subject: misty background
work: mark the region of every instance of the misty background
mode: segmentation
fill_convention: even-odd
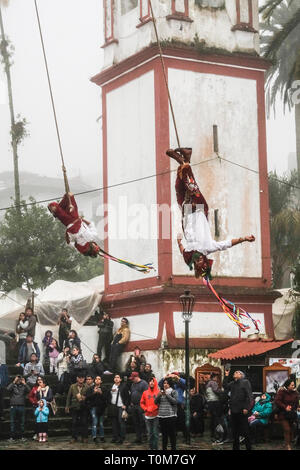
[[[102,187],[102,150],[101,89],[90,82],[90,78],[101,71],[103,56],[103,0],[88,0],[84,2],[77,0],[39,0],[38,5],[48,61],[66,166],[72,192],[78,192]],[[11,0],[8,8],[2,9],[6,34],[15,47],[14,66],[11,68],[15,114],[25,118],[29,122],[28,129],[30,134],[19,149],[19,163],[21,194],[26,200],[30,194],[38,200],[63,196],[64,190],[60,157],[37,22],[33,0]],[[276,170],[280,176],[296,167],[296,148],[294,114],[287,111],[284,116],[281,101],[276,108],[276,116],[271,115],[267,122],[268,170]],[[13,160],[10,142],[10,121],[5,74],[1,65],[0,76],[0,208],[10,206],[14,194],[13,179]],[[97,224],[102,215],[97,212],[102,201],[102,191],[77,197],[79,205],[86,217],[92,218]],[[4,211],[0,211],[0,218],[4,215]]]

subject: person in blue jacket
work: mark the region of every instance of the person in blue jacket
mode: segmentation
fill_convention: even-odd
[[[8,373],[8,369],[6,364],[1,364],[1,361],[0,364],[0,421],[4,421],[4,392],[7,385],[9,381]]]
[[[31,334],[27,334],[26,340],[22,345],[19,351],[18,359],[18,363],[16,364],[19,368],[21,365],[24,369],[26,363],[30,362],[30,358],[32,354],[36,354],[38,362],[39,362],[40,356],[40,350],[37,343],[33,341],[33,338]]]
[[[47,403],[45,399],[43,399],[38,402],[38,405],[34,413],[36,417],[36,433],[38,436],[38,441],[41,442],[46,442],[47,440],[48,426],[49,408],[47,407]]]
[[[250,433],[256,437],[256,430],[257,426],[267,426],[270,416],[272,412],[273,408],[270,395],[266,393],[263,393],[252,409],[251,415],[248,419],[250,427]]]

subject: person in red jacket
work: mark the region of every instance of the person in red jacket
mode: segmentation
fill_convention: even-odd
[[[55,218],[57,218],[67,227],[66,232],[66,240],[68,244],[72,243],[80,253],[86,256],[97,257],[100,249],[96,241],[98,237],[94,224],[86,220],[79,216],[78,208],[73,193],[66,193],[63,197],[60,203],[52,202],[47,206],[49,210]]]
[[[149,388],[143,392],[140,403],[141,408],[145,411],[145,418],[147,430],[149,437],[149,446],[150,450],[158,450],[158,442],[159,436],[158,427],[159,423],[158,412],[158,405],[156,405],[154,401],[159,393],[159,389],[157,380],[153,377],[148,380]]]
[[[284,433],[284,438],[285,442],[286,450],[291,450],[291,444],[293,437],[293,430],[294,424],[297,420],[297,416],[296,412],[299,407],[299,393],[295,389],[295,383],[293,379],[289,379],[284,383],[283,387],[280,387],[275,397],[275,403],[279,409],[278,414],[278,418],[281,423]]]

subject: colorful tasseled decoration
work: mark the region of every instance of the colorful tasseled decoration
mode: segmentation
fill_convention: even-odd
[[[155,269],[152,265],[152,263],[144,264],[146,265],[141,265],[117,258],[109,254],[100,248],[100,251],[99,255],[104,258],[109,260],[114,261],[127,266],[130,268],[134,269],[145,274],[149,273],[151,270],[155,270]]]
[[[224,312],[229,318],[232,321],[239,327],[241,331],[245,332],[245,331],[251,327],[241,321],[241,317],[247,318],[251,320],[255,326],[258,333],[259,329],[258,323],[260,322],[253,319],[249,313],[240,307],[236,306],[233,302],[227,300],[222,297],[220,297],[211,284],[208,277],[203,277],[203,282],[210,290],[215,296],[218,300]]]

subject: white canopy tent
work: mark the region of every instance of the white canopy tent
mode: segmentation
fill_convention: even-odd
[[[19,315],[25,308],[28,299],[31,299],[31,293],[24,289],[18,288],[11,291],[7,294],[0,292],[0,328],[5,331],[15,331],[16,323]]]
[[[292,289],[286,288],[282,289],[277,290],[282,294],[282,297],[276,299],[273,305],[272,310],[273,321],[275,336],[275,340],[280,340],[289,339],[293,337],[292,321],[294,314],[297,301],[296,298],[297,293],[295,293]]]
[[[58,317],[62,308],[67,308],[74,320],[72,327],[76,329],[81,327],[95,311],[101,300],[104,287],[104,276],[102,275],[85,282],[71,282],[59,280],[50,285],[35,298],[35,313],[41,326],[52,326],[57,325]],[[25,308],[28,298],[31,298],[31,293],[23,289],[15,289],[7,294],[3,294],[0,298],[0,329],[7,331],[15,331],[16,323],[18,316]]]

